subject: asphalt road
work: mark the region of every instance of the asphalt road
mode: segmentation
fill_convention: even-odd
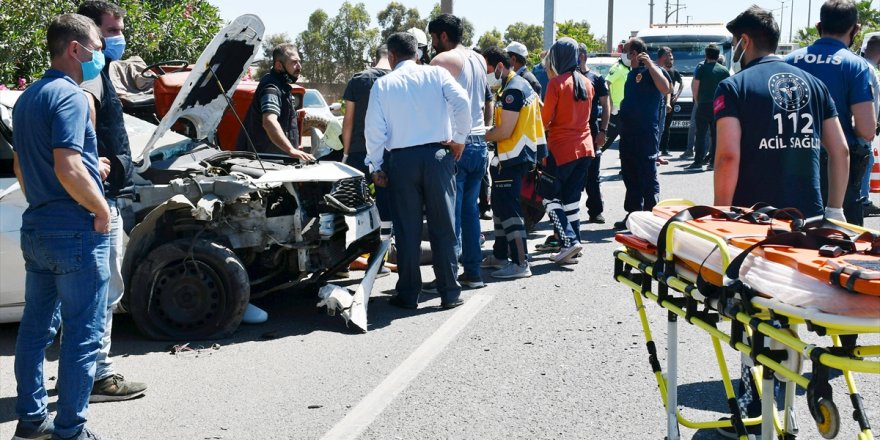
[[[335,438],[394,439],[664,439],[665,417],[630,290],[612,281],[613,222],[622,218],[623,185],[617,176],[619,164],[615,150],[602,158],[607,225],[583,224],[581,234],[587,245],[579,265],[560,267],[547,260],[548,255],[534,254],[533,278],[505,282],[491,281],[487,288],[465,292],[466,306],[443,312],[436,297],[426,295],[418,311],[403,311],[386,304],[397,276],[379,279],[370,306],[371,332],[361,335],[346,330],[341,319],[316,312],[316,298],[291,292],[257,302],[271,313],[268,323],[242,327],[231,339],[216,341],[178,341],[203,350],[170,355],[171,343],[144,340],[128,316],[116,316],[113,351],[117,371],[150,387],[145,397],[127,402],[93,404],[89,411],[89,427],[112,439],[304,439]],[[690,418],[713,421],[728,411],[708,335],[684,323],[681,327],[680,410]],[[661,197],[712,203],[712,173],[684,173],[682,160],[661,167]],[[13,359],[16,325],[0,325],[0,438],[10,438],[15,425]],[[833,379],[834,397],[843,417],[840,438],[855,438],[857,426],[850,418],[851,408],[841,376]],[[880,376],[858,377],[870,420],[880,421]],[[646,305],[665,369],[665,313],[654,304]],[[801,391],[797,404],[801,438],[819,439]],[[49,389],[54,388],[58,354],[57,345],[50,348],[46,370]],[[716,433],[682,428],[682,438],[715,439]],[[738,376],[740,357],[727,347],[726,352],[732,375]],[[551,232],[545,223],[530,240],[531,249]],[[869,226],[880,227],[880,219],[869,219]],[[491,232],[491,225],[484,221],[483,230]],[[864,342],[880,343],[874,335]],[[427,266],[422,274],[433,279]]]

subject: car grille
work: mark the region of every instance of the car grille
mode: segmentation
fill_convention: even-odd
[[[324,196],[324,199],[328,206],[346,214],[352,214],[363,210],[373,206],[374,202],[373,198],[369,195],[369,190],[363,177],[355,177],[353,178],[340,180],[335,184],[331,193]]]
[[[690,119],[691,114],[693,109],[693,101],[678,101],[673,107],[673,114],[676,119]]]

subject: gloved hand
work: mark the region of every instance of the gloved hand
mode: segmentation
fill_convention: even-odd
[[[824,213],[826,219],[835,220],[839,221],[846,222],[846,219],[842,208],[838,208],[826,207]]]
[[[340,162],[344,164],[347,164],[347,161],[349,156],[346,154],[344,154],[341,161]]]

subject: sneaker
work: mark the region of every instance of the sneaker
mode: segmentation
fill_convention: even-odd
[[[558,264],[561,266],[576,265],[579,263],[579,257],[582,255],[578,254],[567,259],[559,262]]]
[[[71,440],[110,440],[109,438],[100,436],[86,427],[84,427],[80,434]]]
[[[575,256],[582,250],[582,246],[579,244],[575,244],[565,248],[561,248],[559,252],[554,257],[554,262],[558,264],[570,259],[571,257]]]
[[[679,156],[679,159],[689,159],[694,158],[694,153],[692,152],[687,152],[687,151],[685,152]]]
[[[421,291],[425,293],[433,294],[437,294],[438,292],[438,285],[436,280],[428,283],[423,283]]]
[[[490,255],[484,258],[481,263],[480,267],[483,268],[501,269],[508,265],[509,260],[505,259],[503,260],[496,258],[492,253]]]
[[[589,216],[588,223],[600,224],[604,224],[606,221],[603,215],[602,214],[598,214],[594,216]]]
[[[459,283],[463,287],[474,289],[485,287],[486,285],[482,280],[479,275],[472,275],[465,272],[459,275],[457,279]]]
[[[147,388],[146,384],[128,381],[120,374],[115,374],[95,382],[89,400],[90,403],[129,400],[140,396],[144,394]]]
[[[656,160],[656,163],[660,165],[664,165],[669,164],[669,161],[658,156]]]
[[[660,154],[662,156],[671,156],[670,152],[668,151],[661,151]]]
[[[694,162],[684,167],[684,169],[689,170],[702,169],[703,166],[701,162]]]
[[[714,171],[714,164],[711,163],[707,165],[706,168],[707,171]]]
[[[499,270],[492,272],[491,276],[495,278],[504,279],[526,278],[533,276],[529,265],[527,262],[522,265],[511,263]]]
[[[54,422],[47,417],[39,421],[25,421],[19,420],[16,426],[15,432],[12,440],[47,440],[51,438],[54,431]]]
[[[864,216],[867,217],[871,217],[880,216],[880,207],[877,206],[871,202],[867,203],[869,204],[864,205],[863,210]]]
[[[480,220],[492,220],[493,218],[491,213],[489,212],[491,211],[485,211],[480,214]]]
[[[391,270],[387,267],[384,266],[380,268],[380,269],[377,273],[376,278],[380,278],[385,277],[391,274]]]
[[[732,439],[739,439],[734,428],[732,427],[724,427],[716,428],[716,433],[725,438]],[[750,426],[745,426],[747,434],[756,436],[754,438],[760,438],[761,434],[761,425],[754,425]],[[723,417],[718,420],[730,420],[730,417]]]
[[[627,224],[626,219],[617,222],[615,222],[613,226],[615,230],[625,230],[628,228]]]
[[[554,252],[559,251],[560,247],[559,241],[555,236],[551,235],[552,236],[548,236],[544,243],[536,245],[536,250],[546,252]]]

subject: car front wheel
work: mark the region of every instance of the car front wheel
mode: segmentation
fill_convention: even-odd
[[[190,340],[223,338],[231,335],[239,326],[250,297],[250,292],[247,272],[238,257],[229,249],[217,243],[205,240],[182,239],[162,245],[152,250],[138,266],[131,280],[130,299],[131,313],[138,328],[149,338],[164,340]]]

